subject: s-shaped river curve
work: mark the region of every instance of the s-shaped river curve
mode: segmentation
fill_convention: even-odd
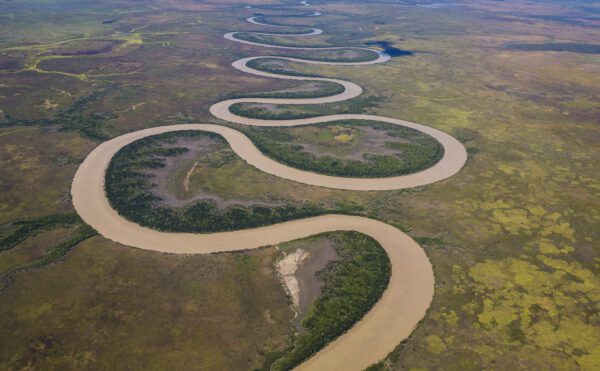
[[[260,76],[283,79],[332,81],[343,85],[345,89],[342,93],[326,97],[305,99],[273,99],[249,98],[225,100],[212,106],[209,110],[215,117],[240,124],[263,126],[294,126],[348,119],[376,120],[413,128],[436,138],[444,146],[444,156],[436,165],[418,173],[395,177],[371,179],[334,177],[299,170],[281,164],[263,155],[244,134],[226,126],[203,124],[190,124],[156,127],[129,133],[112,139],[97,146],[81,164],[74,178],[71,191],[74,207],[84,221],[94,228],[104,237],[122,244],[142,249],[177,254],[199,254],[252,249],[267,245],[272,245],[329,231],[357,231],[370,236],[379,242],[388,254],[392,269],[389,283],[381,298],[357,324],[298,367],[304,370],[361,370],[384,358],[403,340],[407,338],[426,313],[434,294],[434,279],[432,267],[422,248],[406,234],[387,224],[370,218],[342,215],[327,215],[297,220],[259,228],[220,233],[204,234],[159,232],[128,221],[110,206],[104,190],[106,170],[113,156],[126,145],[145,137],[172,131],[195,130],[217,133],[224,137],[239,156],[251,165],[269,174],[311,185],[350,190],[387,190],[407,188],[433,183],[449,177],[461,169],[467,158],[466,150],[455,138],[441,131],[416,123],[380,116],[352,114],[322,116],[306,119],[276,121],[244,118],[231,113],[228,108],[233,104],[243,102],[286,104],[316,104],[342,101],[360,95],[363,89],[354,83],[335,79],[313,78],[272,74],[253,69],[246,64],[255,58],[276,58],[312,64],[361,65],[381,63],[391,59],[386,53],[373,50],[378,58],[367,62],[323,62],[293,58],[265,56],[246,58],[234,62],[233,67],[245,72]],[[307,50],[316,48],[292,48],[251,42],[238,39],[235,33],[227,33],[225,39],[258,46]],[[307,36],[322,33],[318,28],[305,34],[288,36]],[[248,22],[265,25],[252,18]],[[343,47],[317,49],[349,49]]]

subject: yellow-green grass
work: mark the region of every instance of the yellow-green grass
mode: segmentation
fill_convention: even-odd
[[[76,246],[65,262],[47,267],[43,270],[17,274],[14,283],[0,292],[3,304],[1,320],[5,335],[1,341],[1,368],[37,367],[52,368],[103,368],[118,364],[148,369],[196,367],[203,368],[224,367],[232,369],[251,369],[262,364],[263,354],[283,348],[287,344],[293,312],[288,308],[288,300],[274,271],[274,262],[279,252],[273,248],[245,253],[190,256],[150,253],[117,245],[97,236]]]
[[[0,189],[0,223],[5,223],[11,220],[35,217],[58,212],[72,211],[72,206],[69,198],[71,178],[77,167],[77,162],[82,159],[93,146],[91,142],[76,134],[55,132],[37,128],[14,128],[10,131],[2,131],[0,138],[0,150],[2,154],[0,158]]]
[[[600,270],[598,249],[600,212],[597,201],[600,184],[597,168],[598,57],[571,53],[507,51],[501,46],[509,42],[534,42],[555,39],[592,43],[595,35],[589,28],[555,21],[510,16],[516,20],[499,19],[498,11],[527,13],[564,12],[548,2],[534,7],[521,0],[499,2],[468,1],[465,7],[441,9],[353,2],[337,2],[320,5],[322,28],[336,42],[387,40],[404,49],[415,50],[416,55],[365,68],[287,64],[296,71],[348,79],[383,97],[376,114],[423,123],[449,132],[465,141],[471,155],[466,167],[452,179],[422,189],[361,195],[308,187],[267,177],[241,164],[191,180],[195,190],[206,187],[225,196],[230,192],[253,197],[268,197],[270,193],[291,199],[333,200],[363,205],[368,213],[411,232],[424,245],[436,269],[436,295],[429,315],[410,338],[386,363],[397,368],[445,369],[576,368],[596,364],[597,350],[590,344],[598,330],[596,280]],[[113,78],[124,85],[85,109],[91,112],[116,113],[116,117],[103,124],[122,132],[173,122],[207,122],[209,104],[230,92],[272,91],[290,85],[285,82],[242,75],[228,66],[235,59],[260,53],[275,54],[279,51],[223,43],[221,35],[233,28],[257,29],[242,22],[255,11],[223,6],[212,13],[191,11],[176,23],[173,17],[161,24],[153,15],[173,16],[166,10],[156,9],[154,15],[123,13],[124,20],[172,31],[177,26],[190,33],[165,36],[171,47],[154,44],[122,51],[133,61],[146,63],[143,73]],[[54,166],[45,153],[64,145],[83,156],[94,145],[71,134],[51,134],[46,140],[32,139],[26,131],[0,137],[13,161],[1,163],[0,219],[5,222],[23,214],[34,216],[69,208],[68,187],[75,165]],[[1,75],[0,103],[0,109],[23,117],[51,115],[45,108],[35,108],[49,98],[67,106],[72,99],[49,88],[54,85],[82,97],[95,87],[69,77],[25,73]],[[107,288],[141,281],[135,277],[143,265],[123,265],[101,281],[105,300],[118,298],[123,305],[149,307],[165,299],[128,293],[111,297]],[[32,279],[50,270],[57,281],[76,283],[82,270],[65,268],[80,249],[78,245],[65,263],[18,275],[15,283],[28,278],[31,287],[47,281]],[[123,264],[127,248],[113,246],[97,238],[82,244],[88,248],[88,271],[100,270],[89,256],[112,256]],[[214,306],[200,309],[195,318],[183,317],[182,323],[221,315],[218,299],[233,298],[214,295]],[[42,307],[50,300],[47,296],[14,297],[11,305]],[[16,323],[15,331],[43,331],[44,316],[36,322]],[[13,338],[14,343],[0,348],[12,350],[17,360],[29,343],[21,338]],[[55,347],[54,360],[62,357],[68,362],[78,354],[70,349]],[[106,331],[120,337],[132,327],[119,321]],[[95,303],[83,301],[76,313],[94,313]],[[176,354],[184,362],[199,349],[189,347]],[[65,35],[48,32],[43,44],[66,39]],[[221,281],[236,278],[237,268],[222,272]],[[118,343],[128,351],[135,347],[135,337]],[[214,357],[214,367],[229,368],[224,357]],[[87,24],[78,25],[76,34],[100,27]],[[184,305],[188,296],[172,297],[173,305]],[[238,339],[240,352],[245,352],[247,341]],[[201,17],[202,24],[185,25]],[[23,26],[10,32],[25,34]],[[128,108],[145,101],[136,111]],[[186,279],[172,278],[179,285]],[[561,309],[554,316],[553,305]],[[136,290],[148,289],[140,283]]]

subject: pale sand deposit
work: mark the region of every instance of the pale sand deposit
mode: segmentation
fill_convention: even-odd
[[[307,258],[309,253],[300,248],[285,255],[282,259],[278,261],[276,265],[278,272],[282,279],[285,287],[291,297],[294,308],[297,313],[299,307],[300,295],[300,289],[298,280],[296,276],[296,273],[303,260]]]

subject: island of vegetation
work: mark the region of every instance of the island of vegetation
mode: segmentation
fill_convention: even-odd
[[[437,163],[443,155],[443,147],[433,138],[416,130],[392,124],[371,121],[347,120],[324,123],[302,127],[256,127],[236,126],[239,130],[245,133],[265,155],[293,167],[319,173],[344,177],[362,177],[371,178],[395,176],[419,172]]]
[[[161,197],[152,192],[154,174],[152,170],[163,168],[167,158],[183,154],[189,151],[188,147],[164,146],[165,142],[173,141],[179,138],[191,138],[208,141],[212,144],[222,144],[216,150],[203,152],[197,160],[197,165],[218,168],[237,158],[236,154],[227,149],[222,138],[214,133],[190,132],[167,133],[142,139],[122,148],[112,159],[106,173],[106,192],[111,205],[123,216],[141,225],[150,227],[157,230],[175,232],[214,232],[250,228],[278,223],[299,218],[314,216],[333,211],[325,209],[315,204],[298,202],[293,204],[271,205],[247,203],[234,203],[220,208],[215,200],[203,199],[190,203],[183,207],[172,207],[160,203]]]

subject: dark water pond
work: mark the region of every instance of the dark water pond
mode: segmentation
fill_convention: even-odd
[[[365,44],[370,45],[375,45],[380,47],[387,53],[392,57],[397,57],[410,56],[414,55],[414,51],[405,50],[394,47],[393,44],[388,41],[372,41]]]

